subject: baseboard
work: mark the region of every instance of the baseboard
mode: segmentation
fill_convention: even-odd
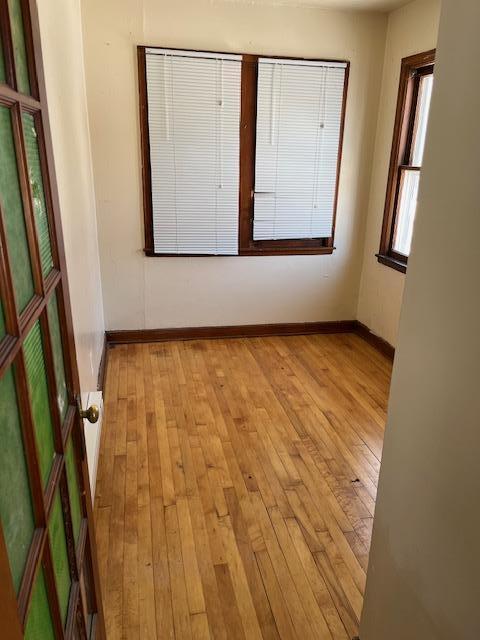
[[[393,361],[395,353],[395,348],[389,343],[385,340],[379,336],[373,333],[367,326],[360,322],[356,321],[355,333],[361,337],[388,358]]]
[[[105,355],[102,359],[104,370],[109,347],[114,345],[182,340],[232,338],[280,336],[343,333],[355,333],[361,337],[388,358],[393,360],[395,348],[383,339],[371,332],[368,327],[356,320],[348,320],[346,321],[336,321],[301,323],[289,323],[227,326],[153,329],[133,330],[115,330],[106,332],[106,342]],[[102,387],[105,373],[102,373]]]
[[[104,337],[103,345],[98,374],[97,383],[97,391],[103,391],[105,387],[105,382],[107,367],[108,350],[107,333]]]
[[[111,345],[179,340],[256,337],[317,334],[338,333],[354,333],[357,322],[354,320],[344,321],[270,324],[205,327],[174,328],[142,330],[129,330],[107,331],[106,336],[107,344]]]

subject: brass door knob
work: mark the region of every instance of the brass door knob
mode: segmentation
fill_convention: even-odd
[[[99,418],[99,412],[100,414],[99,408],[97,405],[93,404],[86,410],[80,410],[80,417],[84,419],[87,419],[92,424],[97,422]]]

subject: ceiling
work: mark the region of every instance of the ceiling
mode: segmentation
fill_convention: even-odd
[[[381,11],[390,11],[400,7],[409,3],[412,0],[227,0],[231,2],[256,5],[284,5],[291,6],[327,8],[350,10]]]

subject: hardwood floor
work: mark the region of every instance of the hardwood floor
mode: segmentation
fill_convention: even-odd
[[[199,639],[251,640],[263,638],[348,640],[357,634],[363,596],[391,370],[391,363],[355,334],[191,341],[122,346],[109,351],[105,403],[105,411],[95,505],[99,561],[109,639]]]

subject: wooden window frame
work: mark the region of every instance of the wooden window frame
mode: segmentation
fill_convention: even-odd
[[[233,257],[243,256],[332,254],[334,250],[334,240],[344,133],[350,62],[343,60],[320,59],[246,54],[242,54],[241,85],[240,144],[239,165],[239,212],[238,255]],[[332,231],[330,237],[280,240],[254,240],[253,235],[256,150],[256,128],[258,62],[258,58],[290,59],[342,63],[346,65],[338,153]],[[184,254],[155,252],[154,245],[151,170],[146,69],[146,46],[137,46],[138,66],[143,198],[145,243],[144,252],[147,257],[213,257],[206,254]]]
[[[398,218],[398,212],[399,196],[403,173],[405,169],[421,171],[421,167],[410,165],[413,137],[417,111],[420,80],[424,76],[434,72],[435,49],[402,59],[392,146],[391,152],[383,221],[379,251],[376,255],[378,262],[406,274],[408,262],[408,257],[395,251],[392,246]]]

